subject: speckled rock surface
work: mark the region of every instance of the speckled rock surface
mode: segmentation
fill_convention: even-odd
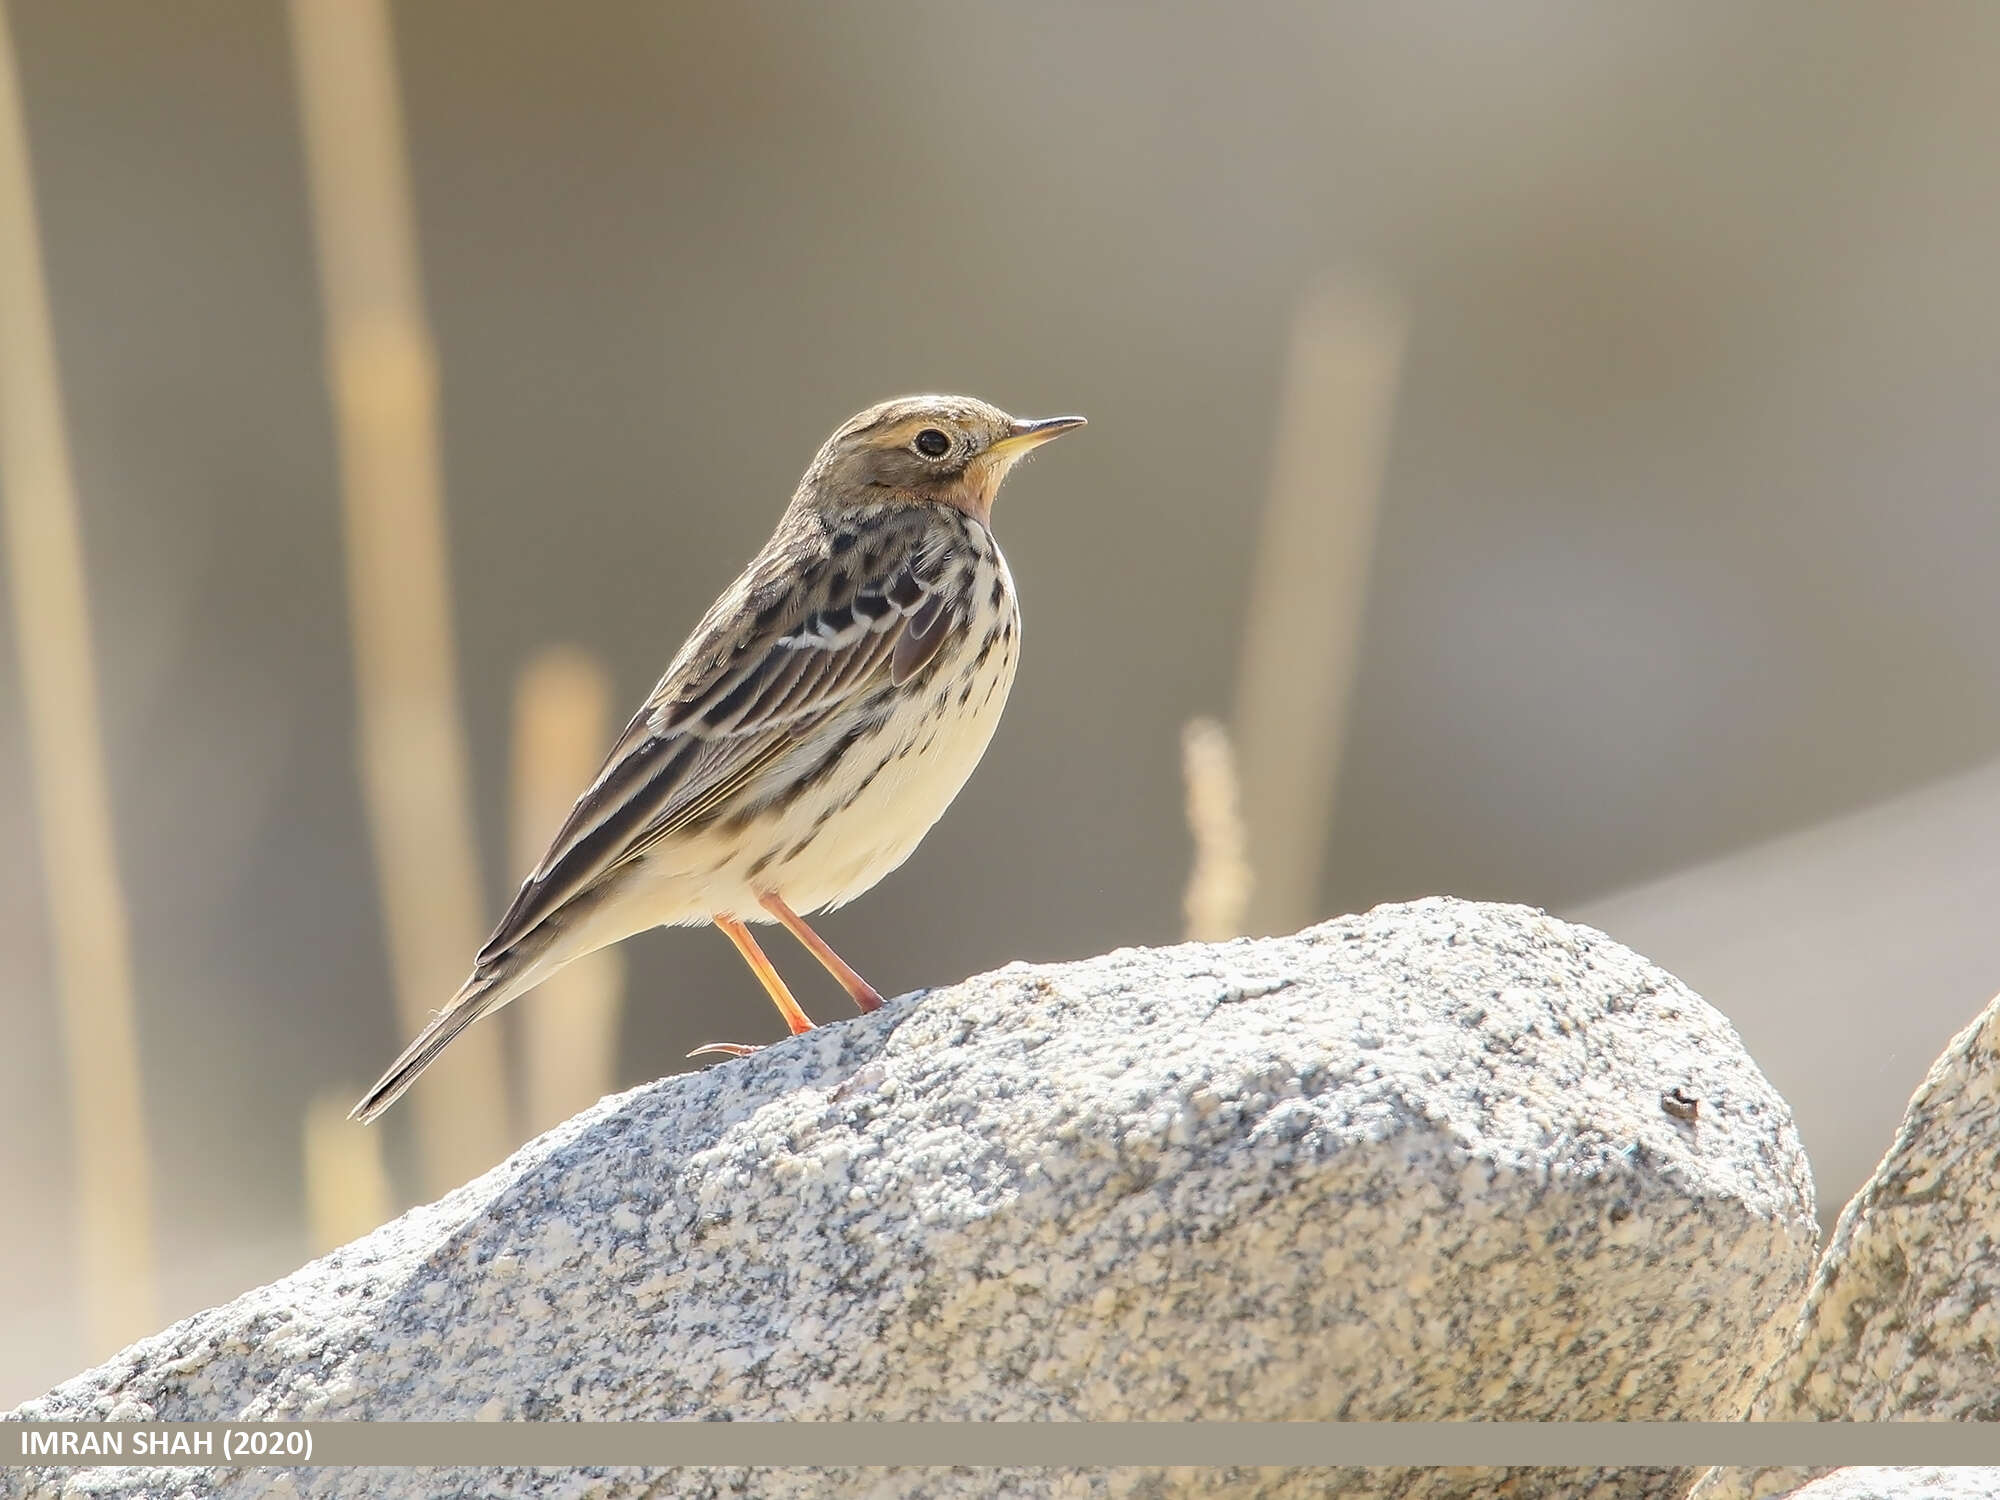
[[[1687,1500],[1774,1500],[1793,1495],[1820,1476],[1838,1472],[1834,1466],[1818,1467],[1711,1467],[1702,1472],[1690,1489]]]
[[[1825,1476],[1789,1492],[1794,1500],[2000,1500],[2000,1467],[1849,1467],[1830,1470]]]
[[[1721,1017],[1666,973],[1600,934],[1521,908],[1431,900],[1327,923],[1290,938],[1119,952],[1078,964],[1010,967],[774,1046],[758,1055],[604,1100],[473,1183],[270,1286],[181,1323],[20,1409],[34,1418],[1058,1418],[1735,1418],[1780,1346],[1812,1267],[1815,1234],[1809,1175],[1788,1112]],[[1467,1471],[1290,1472],[1020,1473],[1011,1481],[872,1471],[868,1489],[812,1471],[683,1472],[662,1493],[1324,1494],[1476,1494],[1485,1484]],[[1540,1483],[1516,1469],[1508,1494],[1675,1494],[1677,1471],[1614,1470]],[[301,1494],[395,1494],[390,1470],[300,1471]],[[155,1493],[260,1493],[227,1474],[154,1470]],[[616,1470],[597,1494],[646,1493],[646,1477]],[[517,1492],[557,1493],[527,1472]]]
[[[1768,1420],[2000,1419],[2000,1154],[2000,999],[1948,1045],[1911,1100],[1894,1142],[1870,1179],[1845,1208],[1819,1266],[1802,1317],[1753,1404],[1753,1415]],[[1760,1500],[1789,1493],[1821,1470],[1712,1470],[1695,1491],[1700,1500]],[[1848,1470],[1844,1473],[1923,1473],[1917,1470]]]
[[[2000,1186],[2000,1000],[1949,1044],[1913,1097],[1893,1144],[1871,1178],[1844,1210],[1815,1278],[1805,1314],[1782,1362],[1756,1399],[1755,1414],[1769,1420],[2000,1419]]]

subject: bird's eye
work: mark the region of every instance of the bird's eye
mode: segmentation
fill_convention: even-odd
[[[914,447],[920,454],[933,459],[941,458],[951,449],[951,442],[947,434],[937,428],[925,428],[917,434],[914,440]]]

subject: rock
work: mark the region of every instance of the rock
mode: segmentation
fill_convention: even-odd
[[[2000,1375],[1993,1358],[2000,1336],[2000,999],[1948,1045],[1912,1098],[1891,1147],[1869,1180],[1843,1210],[1788,1345],[1753,1401],[1752,1414],[1762,1420],[1994,1420],[2000,1416]],[[1712,1470],[1695,1491],[1700,1500],[1757,1500],[1788,1493],[1822,1470]],[[1923,1471],[1848,1470],[1855,1474]]]
[[[1010,967],[779,1043],[758,1054],[606,1099],[475,1181],[276,1283],[178,1324],[18,1410],[20,1418],[290,1418],[1441,1419],[1736,1418],[1781,1344],[1809,1277],[1816,1237],[1810,1178],[1788,1111],[1720,1016],[1669,975],[1602,935],[1523,908],[1430,900],[1330,922],[1289,938],[1118,952],[1080,963]],[[1324,1494],[1327,1471],[1023,1471],[1021,1494]],[[1678,1494],[1681,1470],[1510,1471],[1509,1496]],[[683,1475],[680,1493],[847,1493],[830,1472],[758,1470]],[[1473,1494],[1499,1474],[1353,1470],[1334,1488],[1356,1494]],[[319,1470],[312,1494],[390,1494],[390,1471]],[[878,1494],[941,1494],[946,1476],[874,1474]],[[545,1471],[520,1471],[518,1493],[552,1493]],[[991,1470],[957,1492],[994,1493]],[[252,1493],[232,1470],[216,1492]]]
[[[1687,1500],[1777,1500],[1797,1494],[1818,1477],[1839,1472],[1834,1466],[1817,1467],[1712,1467],[1704,1471],[1689,1491]]]
[[[1993,1358],[2000,1336],[2000,1000],[1950,1043],[1913,1097],[1893,1143],[1872,1177],[1843,1211],[1786,1354],[1756,1399],[1755,1414],[1765,1420],[2000,1419],[2000,1375]]]
[[[2000,1495],[2000,1467],[1852,1467],[1829,1470],[1823,1477],[1789,1493],[1796,1500],[1996,1500]]]

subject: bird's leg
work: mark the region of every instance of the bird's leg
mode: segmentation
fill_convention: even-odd
[[[845,989],[864,1014],[878,1009],[883,1005],[883,997],[850,966],[799,916],[774,892],[759,896],[760,904],[786,927]]]
[[[784,981],[744,924],[732,916],[717,913],[711,920],[730,939],[777,1007],[794,1035],[813,1029],[813,1025],[790,992]],[[760,1049],[746,1044],[709,1043],[690,1053],[690,1057],[713,1053],[742,1056]]]

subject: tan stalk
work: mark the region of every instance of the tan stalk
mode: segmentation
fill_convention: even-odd
[[[1233,749],[1226,728],[1213,718],[1199,717],[1184,725],[1182,740],[1187,819],[1195,853],[1184,898],[1185,936],[1193,941],[1220,941],[1243,934],[1246,907],[1253,885],[1247,854],[1247,835],[1241,814],[1240,789]]]
[[[314,1255],[320,1255],[365,1235],[393,1217],[395,1207],[384,1162],[381,1131],[358,1129],[346,1118],[353,1094],[344,1087],[318,1097],[309,1105],[303,1122],[305,1183],[309,1225]]]
[[[1391,298],[1342,279],[1330,278],[1311,289],[1296,318],[1267,506],[1260,526],[1240,665],[1234,727],[1251,864],[1258,874],[1246,921],[1252,932],[1289,932],[1318,918],[1325,851],[1360,650],[1383,469],[1405,332],[1401,308]]]
[[[154,1238],[128,923],[116,860],[79,516],[53,341],[18,72],[8,17],[0,5],[0,488],[39,833],[51,921],[71,1107],[80,1289],[90,1358],[99,1358],[154,1329],[156,1308]]]
[[[485,932],[455,663],[446,530],[436,424],[436,361],[423,310],[388,13],[382,0],[292,0],[291,18],[323,299],[328,372],[337,419],[364,789],[404,1036],[411,1035],[455,993]],[[499,1027],[470,1031],[412,1095],[427,1191],[441,1193],[494,1164],[511,1146]]]
[[[514,699],[512,833],[515,869],[522,877],[531,870],[603,758],[608,742],[611,688],[607,673],[593,657],[572,648],[551,648],[537,655],[519,675]],[[624,960],[616,947],[580,958],[547,980],[517,1006],[528,1130],[545,1131],[611,1091],[616,1077],[615,1054],[624,983]]]

